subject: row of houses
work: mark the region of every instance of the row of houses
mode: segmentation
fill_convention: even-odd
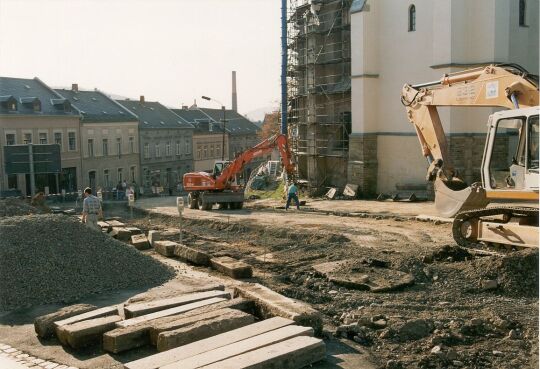
[[[35,189],[42,192],[47,188],[50,193],[73,192],[88,186],[94,189],[111,190],[120,182],[135,183],[147,191],[153,186],[176,189],[185,172],[211,170],[216,160],[233,158],[240,152],[258,143],[259,127],[234,110],[225,110],[226,119],[223,125],[223,110],[182,106],[177,109],[167,107],[156,101],[146,101],[143,95],[139,100],[116,100],[98,90],[80,90],[75,83],[70,89],[53,89],[37,78],[32,79],[0,77],[0,191],[17,190],[26,195],[31,194],[29,174],[7,174],[3,146],[26,144],[56,144],[60,146],[61,160],[61,173],[35,174]],[[245,169],[245,177],[259,163],[254,162]]]

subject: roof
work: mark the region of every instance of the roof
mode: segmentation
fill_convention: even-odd
[[[351,5],[350,12],[351,14],[363,11],[365,6],[366,0],[353,0],[352,4]]]
[[[173,128],[186,129],[193,129],[193,126],[169,109],[158,102],[152,102],[146,101],[142,103],[136,100],[118,100],[116,101],[137,116],[139,120],[139,129],[158,129],[165,128],[169,129]]]
[[[260,130],[260,128],[248,119],[237,112],[232,110],[226,110],[225,114],[226,124],[226,130],[232,135],[244,135],[257,134]],[[219,109],[197,108],[202,112],[216,122],[221,122],[223,118],[223,111]]]
[[[128,110],[98,90],[90,91],[77,91],[65,89],[55,89],[55,91],[69,101],[80,113],[82,122],[129,122],[138,121],[137,117]]]
[[[30,79],[6,77],[0,77],[0,115],[7,115],[11,116],[18,115],[47,116],[47,115],[62,116],[79,116],[78,110],[70,109],[70,104],[53,90],[37,78]],[[8,110],[7,103],[11,101],[16,102],[17,106],[16,110]],[[39,111],[34,111],[34,104],[38,102],[42,105]]]
[[[195,129],[194,133],[207,133],[222,134],[221,122],[216,122],[198,109],[172,109],[172,111],[186,121],[193,125]]]

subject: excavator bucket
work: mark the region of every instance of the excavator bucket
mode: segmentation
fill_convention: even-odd
[[[435,207],[440,215],[448,218],[453,217],[459,212],[467,210],[478,209],[485,208],[489,202],[485,194],[485,190],[480,186],[467,186],[464,182],[458,181],[445,181],[439,178],[437,178],[434,183],[435,195]]]

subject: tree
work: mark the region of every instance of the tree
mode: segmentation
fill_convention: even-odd
[[[262,140],[266,139],[280,132],[280,124],[279,119],[280,113],[277,111],[270,113],[266,113],[262,124],[261,129],[258,134],[261,139]]]

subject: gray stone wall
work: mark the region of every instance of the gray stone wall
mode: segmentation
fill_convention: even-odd
[[[377,154],[377,134],[351,134],[349,138],[349,150],[348,175],[348,182],[359,185],[360,196],[365,197],[372,197],[376,195],[377,189],[377,177],[378,173]]]

